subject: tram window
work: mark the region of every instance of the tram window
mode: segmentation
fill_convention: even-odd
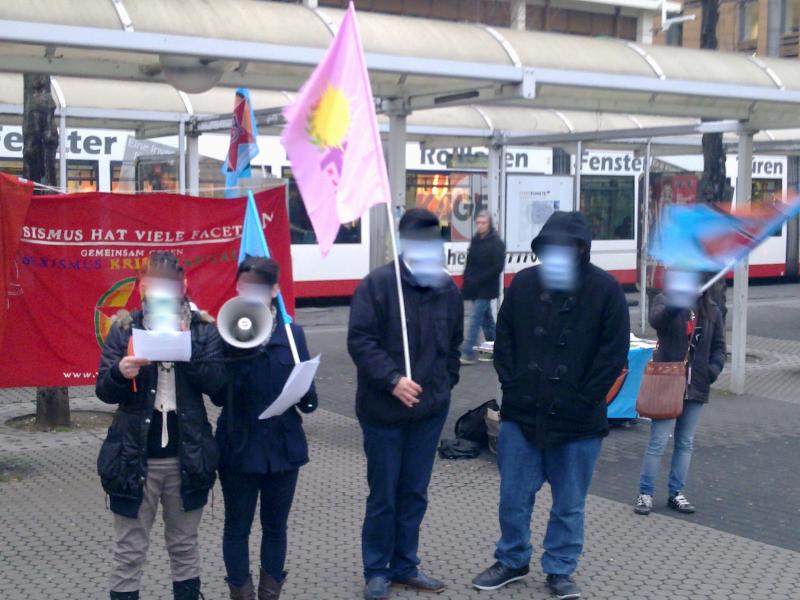
[[[7,174],[21,177],[23,174],[23,163],[21,159],[0,159],[0,171]]]
[[[72,193],[97,191],[98,187],[98,163],[95,161],[89,161],[67,160],[67,192]],[[4,159],[0,161],[0,171],[10,174],[19,176],[23,176],[23,161],[20,159]],[[60,163],[56,162],[56,178],[57,186],[60,179]]]
[[[283,167],[281,176],[288,181],[290,231],[292,244],[316,244],[317,240],[298,187],[289,167]],[[356,244],[361,243],[361,220],[342,225],[334,243],[339,244]]]
[[[407,174],[406,191],[406,208],[414,207],[427,209],[438,216],[442,229],[442,236],[447,241],[469,241],[474,234],[474,214],[486,207],[488,196],[488,178],[484,173],[466,172],[411,172]]]
[[[95,161],[89,161],[67,160],[67,193],[98,191],[98,163]],[[56,169],[58,174],[59,167],[58,164]]]
[[[115,193],[120,191],[120,181],[119,181],[122,176],[122,160],[112,160],[110,165],[111,173],[110,172],[111,178],[111,191]]]
[[[634,177],[604,176],[582,176],[581,181],[581,198],[580,205],[581,211],[590,220],[593,240],[634,240]]]
[[[136,190],[142,192],[150,192],[163,191],[174,192],[178,191],[178,177],[177,158],[167,157],[161,158],[138,158],[136,165]]]
[[[752,178],[752,188],[751,203],[753,207],[765,206],[782,201],[782,181],[778,179]],[[778,228],[775,232],[771,233],[772,237],[780,237],[782,234],[782,228]]]

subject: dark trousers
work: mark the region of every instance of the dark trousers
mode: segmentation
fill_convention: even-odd
[[[399,426],[376,426],[361,422],[364,440],[364,448],[367,459],[367,475],[370,492],[367,500],[366,513],[362,531],[362,555],[366,580],[381,575],[393,580],[401,580],[417,575],[419,531],[427,506],[427,488],[431,477],[438,441],[447,416],[446,411],[430,419]]]
[[[257,474],[221,472],[220,477],[224,497],[225,515],[223,542],[223,556],[229,583],[236,586],[244,585],[250,573],[248,542],[259,493],[261,497],[260,516],[262,531],[260,558],[262,568],[278,582],[283,581],[287,544],[287,522],[295,491],[298,475],[298,469],[279,473]]]

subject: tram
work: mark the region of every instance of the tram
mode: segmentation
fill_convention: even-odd
[[[502,234],[508,246],[506,278],[534,263],[528,246],[533,232],[553,210],[582,210],[590,220],[593,236],[592,260],[627,286],[636,286],[639,245],[644,202],[644,159],[627,151],[585,151],[581,157],[580,176],[575,178],[576,161],[565,154],[555,161],[553,148],[507,148]],[[463,271],[476,212],[488,206],[488,152],[485,148],[431,149],[409,141],[407,146],[406,207],[420,206],[435,212],[442,222],[448,271],[458,280]],[[360,221],[343,226],[329,255],[321,260],[316,240],[284,152],[276,136],[259,136],[260,153],[252,166],[260,175],[287,179],[295,288],[298,298],[324,298],[349,296],[369,268],[369,214]],[[178,190],[178,160],[175,140],[139,140],[130,132],[74,128],[67,133],[67,191],[99,191],[140,192]],[[669,156],[651,162],[650,195],[651,214],[666,202],[695,202],[703,156]],[[752,200],[754,204],[787,195],[787,159],[783,156],[754,156],[752,176]],[[780,278],[793,271],[787,263],[789,252],[786,225],[752,253],[749,267],[752,278]],[[200,139],[200,194],[209,195],[213,186],[221,186],[220,164],[227,150],[227,135],[203,135]],[[0,130],[0,171],[22,175],[22,134],[19,126],[1,125]],[[726,168],[735,189],[736,156],[728,156]]]

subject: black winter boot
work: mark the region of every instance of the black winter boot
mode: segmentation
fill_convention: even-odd
[[[231,600],[256,600],[256,594],[251,576],[248,576],[248,579],[240,586],[235,586],[228,581],[228,584]]]
[[[139,600],[140,596],[139,591],[127,592],[122,592],[110,591],[110,600]]]
[[[174,600],[195,600],[206,599],[200,592],[201,584],[200,577],[178,582],[173,582],[173,590]]]
[[[258,600],[278,600],[281,594],[282,588],[287,574],[284,571],[284,581],[278,582],[261,567],[260,573],[260,577],[258,589]]]

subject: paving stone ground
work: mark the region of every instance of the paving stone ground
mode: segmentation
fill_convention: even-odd
[[[634,518],[628,505],[592,495],[588,500],[586,548],[578,575],[588,598],[791,598],[800,581],[800,560],[797,552],[753,541],[710,528],[656,514],[646,518]],[[2,456],[30,469],[22,481],[2,484],[0,524],[0,597],[8,600],[104,598],[110,548],[111,518],[92,468],[101,440],[84,434],[67,443],[11,452],[5,442]],[[289,599],[358,599],[360,592],[359,531],[366,491],[365,468],[356,421],[322,409],[306,420],[311,450],[311,464],[303,469],[290,524],[289,579],[284,596]],[[496,516],[498,476],[490,460],[455,462],[437,461],[430,491],[430,507],[422,535],[422,553],[425,567],[451,584],[443,599],[484,598],[490,595],[469,589],[470,578],[489,563],[498,529]],[[208,506],[201,527],[204,576],[208,598],[225,598],[220,549],[222,518],[221,493],[216,488],[214,507]],[[143,589],[143,598],[168,598],[169,575],[160,522],[156,523]],[[536,561],[531,578],[490,596],[509,599],[548,598]],[[547,489],[538,498],[533,527],[534,546],[539,547],[549,503]],[[397,592],[397,598],[418,597],[414,592]],[[258,539],[251,539],[254,554]]]
[[[661,497],[653,515],[639,518],[631,512],[639,466],[648,435],[648,423],[614,431],[606,440],[587,504],[586,548],[577,575],[588,599],[800,599],[800,468],[800,338],[776,321],[776,306],[800,307],[796,288],[784,288],[771,306],[769,289],[754,289],[757,330],[747,347],[764,359],[748,366],[748,395],[727,395],[722,379],[700,423],[688,492],[701,510],[689,518],[666,510]],[[0,481],[0,600],[105,599],[110,550],[112,517],[95,474],[95,460],[105,432],[22,434],[3,425],[7,419],[33,411],[34,389],[0,390],[0,470],[20,474],[20,480]],[[354,370],[343,350],[346,308],[301,310],[311,349],[325,354],[318,381],[322,408],[306,419],[312,462],[302,470],[291,523],[285,599],[352,599],[361,598],[360,527],[367,492],[360,430],[353,416]],[[549,599],[535,555],[531,578],[494,593],[472,591],[468,581],[490,563],[497,534],[498,477],[493,457],[488,452],[475,461],[437,461],[430,489],[430,508],[423,527],[421,555],[426,569],[451,584],[440,599]],[[201,524],[204,589],[207,600],[226,598],[221,555],[222,497],[218,485]],[[451,436],[454,418],[493,395],[497,384],[489,364],[462,369],[462,382],[456,389],[445,436]],[[171,599],[168,563],[163,546],[163,526],[157,519],[143,586],[143,599]],[[538,498],[531,531],[536,554],[540,551],[550,497],[546,486]],[[72,388],[72,409],[112,410],[93,397],[91,388]],[[399,590],[396,598],[431,597]],[[258,536],[256,527],[250,557],[257,557]]]

